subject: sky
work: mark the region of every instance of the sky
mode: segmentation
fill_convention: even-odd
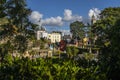
[[[70,22],[71,23],[75,21],[81,21],[85,23],[89,22],[91,18],[92,15],[94,15],[97,20],[99,18],[99,14],[104,8],[111,7],[120,7],[120,0],[27,0],[27,4],[28,8],[29,8],[33,11],[32,12],[29,18],[30,18],[30,21],[36,24],[40,25],[45,26],[48,31],[52,31],[57,30],[62,31],[60,30],[65,31],[69,31]]]

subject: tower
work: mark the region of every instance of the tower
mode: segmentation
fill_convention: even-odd
[[[96,20],[94,15],[92,15],[91,24],[91,25],[97,22],[96,21]]]

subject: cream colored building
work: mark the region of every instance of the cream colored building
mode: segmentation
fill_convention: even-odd
[[[60,42],[61,40],[61,33],[55,32],[51,32],[53,33],[48,34],[48,39],[52,40],[51,41],[51,43]]]
[[[37,40],[40,40],[40,38],[46,38],[47,40],[48,34],[46,31],[39,30],[41,31],[37,31]]]
[[[37,33],[36,37],[37,35],[37,40],[40,40],[40,38],[44,38],[47,39],[48,35],[47,31],[46,33],[46,28],[41,26],[39,26],[39,30],[38,28]]]

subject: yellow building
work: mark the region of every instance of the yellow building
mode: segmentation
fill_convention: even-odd
[[[85,37],[84,39],[83,37],[83,43],[84,45],[88,45],[89,43],[89,38]]]

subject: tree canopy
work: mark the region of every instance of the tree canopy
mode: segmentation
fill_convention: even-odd
[[[120,13],[119,15],[120,11],[120,7],[115,7],[117,8],[107,8],[102,11],[100,15],[101,16],[100,20],[99,20],[93,25],[94,29],[93,27],[93,32],[98,36],[97,45],[99,45],[99,48],[100,46],[102,51],[100,57],[100,61],[102,61],[101,65],[103,66],[102,69],[106,71],[104,72],[108,72],[107,73],[108,78],[113,80],[120,79],[119,75],[118,74],[120,71],[120,49],[119,51],[120,47],[120,42],[119,44],[120,36]]]
[[[32,23],[29,20],[29,15],[31,14],[31,10],[27,8],[26,1],[27,0],[3,0],[3,1],[1,0],[2,4],[0,4],[0,14],[1,12],[0,19],[1,24],[0,27],[0,37],[5,41],[7,42],[10,38],[10,41],[11,45],[15,46],[17,43],[17,46],[22,47],[18,49],[21,51],[24,52],[27,48],[25,46],[27,42],[31,37],[35,35],[35,31],[34,30],[36,26]],[[18,48],[13,48],[16,49]],[[22,39],[23,41],[21,41]],[[22,44],[20,43],[22,42]],[[3,22],[4,21],[6,22]],[[21,49],[23,50],[20,50]]]
[[[92,29],[93,33],[97,35],[98,37],[98,39],[101,45],[105,46],[107,44],[105,43],[110,43],[110,37],[114,36],[110,34],[113,32],[111,31],[113,27],[117,27],[118,26],[114,26],[119,19],[120,13],[119,15],[120,11],[120,8],[107,8],[103,10],[100,15],[101,16],[100,20],[99,20],[94,24],[92,25]]]
[[[77,39],[75,38],[80,39],[81,39],[85,36],[84,31],[84,24],[82,22],[76,21],[70,24],[70,30],[73,36],[73,39]]]

